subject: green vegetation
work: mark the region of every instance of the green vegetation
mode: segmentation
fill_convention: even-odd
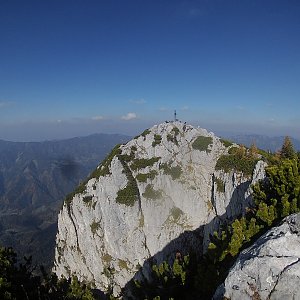
[[[86,190],[86,185],[89,180],[93,178],[99,178],[100,176],[104,176],[110,174],[109,167],[110,164],[113,158],[117,155],[121,153],[120,144],[117,144],[110,153],[103,161],[99,167],[94,170],[88,178],[84,181],[71,193],[67,195],[64,202],[67,206],[68,210],[70,209],[70,205],[75,194],[81,194],[85,192]]]
[[[90,196],[84,196],[83,199],[84,203],[88,205],[89,207],[92,203],[91,204],[93,197],[94,196],[88,195]]]
[[[171,131],[171,133],[168,133],[167,136],[167,141],[170,141],[177,145],[178,145],[178,143],[177,136],[178,136],[180,132],[178,128],[176,127],[174,127]]]
[[[293,159],[297,157],[292,143],[290,138],[287,135],[284,140],[284,142],[280,152],[280,157],[283,159]]]
[[[210,152],[211,150],[207,148],[211,145],[213,141],[212,137],[199,136],[193,143],[192,145],[193,149],[197,149],[195,150]]]
[[[232,142],[225,139],[220,139],[220,140],[226,148],[231,146],[234,144]]]
[[[154,185],[148,184],[145,189],[145,192],[143,194],[144,197],[148,199],[151,199],[156,200],[161,198],[162,196],[162,191],[158,190],[154,190],[153,186]]]
[[[250,151],[246,151],[245,147],[241,146],[240,148],[234,147],[230,148],[229,150],[229,154],[220,156],[216,164],[216,170],[222,170],[227,173],[231,171],[240,171],[249,176],[251,175],[258,160],[258,158],[257,154],[251,153]]]
[[[90,226],[92,234],[94,235],[96,232],[100,227],[100,222],[93,221],[93,222]]]
[[[215,180],[217,187],[217,191],[220,193],[224,193],[225,191],[225,183],[221,180],[223,179],[217,178],[215,178]]]
[[[64,204],[66,204],[68,209],[69,210],[71,202],[72,202],[73,198],[76,194],[81,194],[85,192],[86,190],[86,186],[87,180],[83,182],[75,189],[75,190],[67,195],[65,199]]]
[[[183,214],[183,211],[177,207],[173,207],[171,210],[171,215],[173,219],[175,222],[178,221]]]
[[[139,138],[140,136],[144,137],[144,141],[145,140],[147,135],[152,132],[148,129],[147,129],[145,130],[139,135],[134,138],[135,139]]]
[[[230,223],[224,223],[220,230],[211,236],[208,251],[194,263],[187,265],[185,285],[178,281],[176,282],[172,281],[173,275],[168,272],[173,268],[166,262],[153,268],[154,285],[144,282],[135,282],[137,287],[136,295],[142,295],[139,299],[159,299],[159,297],[166,299],[211,299],[217,287],[224,281],[230,268],[233,264],[241,250],[250,245],[271,227],[279,223],[285,216],[300,211],[300,164],[299,157],[290,159],[286,159],[286,153],[281,152],[278,154],[269,154],[268,161],[275,163],[266,168],[266,178],[260,181],[253,186],[253,197],[255,201],[254,205],[246,211],[245,215],[237,218]],[[257,158],[258,151],[254,145],[249,150],[237,148],[229,155],[237,155],[242,159]],[[181,212],[174,211],[174,220]],[[287,151],[290,157],[295,157],[292,152]],[[220,189],[223,188],[223,184],[220,183]],[[159,280],[155,280],[158,276]]]
[[[134,281],[135,285],[135,295],[137,299],[178,299],[196,299],[194,298],[185,298],[185,292],[191,288],[190,282],[192,265],[190,262],[190,255],[183,256],[178,252],[175,259],[171,266],[165,261],[158,265],[152,265],[152,269],[151,284],[146,281],[141,282],[136,280]]]
[[[140,182],[146,182],[148,178],[149,179],[152,180],[154,179],[156,175],[158,175],[157,171],[153,170],[152,169],[149,173],[143,174],[144,173],[137,174],[136,179]]]
[[[25,258],[25,263],[17,264],[17,256],[11,248],[6,248],[0,247],[0,299],[7,300],[57,300],[89,300],[100,299],[97,295],[92,292],[91,285],[84,282],[80,283],[76,276],[74,276],[70,279],[60,279],[54,274],[49,274],[45,272],[44,268],[41,267],[42,276],[37,276],[32,273],[36,269],[32,265],[31,258]]]
[[[178,165],[173,167],[169,165],[171,164],[163,163],[164,164],[160,164],[159,168],[164,170],[164,174],[168,175],[172,175],[171,176],[173,180],[180,178],[180,177],[182,174],[182,168]]]
[[[154,137],[154,141],[152,142],[152,146],[155,147],[155,146],[160,144],[162,140],[162,139],[161,135],[155,134]]]
[[[107,253],[105,254],[101,257],[101,260],[107,264],[109,264],[112,260],[112,256]]]
[[[139,159],[134,159],[131,165],[130,164],[130,168],[134,171],[138,169],[146,168],[148,166],[153,166],[154,163],[158,161],[159,161],[160,157],[152,157],[154,158],[146,159],[145,158]]]
[[[128,266],[126,261],[124,260],[119,259],[118,261],[118,265],[120,269],[125,269],[129,271],[130,270]]]
[[[136,201],[138,198],[138,193],[139,193],[135,185],[131,184],[128,183],[126,187],[118,191],[117,195],[116,200],[117,203],[124,204],[128,206],[133,206]]]
[[[120,144],[117,144],[110,153],[103,161],[99,167],[95,169],[95,170],[91,175],[89,179],[93,178],[97,178],[97,179],[101,176],[105,176],[110,174],[110,172],[109,167],[113,158],[121,153]]]
[[[173,134],[174,132],[175,137],[179,135],[180,131],[178,128],[179,127],[174,126],[172,130],[171,131]]]

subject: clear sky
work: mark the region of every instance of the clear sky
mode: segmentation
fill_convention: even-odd
[[[149,0],[0,0],[0,139],[13,140],[40,140],[71,137],[99,132],[135,134],[154,124],[173,118],[173,110],[177,110],[179,119],[219,133],[224,131],[273,135],[290,135],[300,139],[300,0],[293,0]]]

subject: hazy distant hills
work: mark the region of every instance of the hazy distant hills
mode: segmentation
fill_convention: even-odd
[[[0,245],[13,246],[19,253],[29,255],[33,254],[39,263],[49,265],[54,253],[54,243],[56,231],[57,215],[65,196],[75,188],[81,180],[85,179],[88,175],[110,151],[114,145],[129,140],[129,137],[121,135],[96,134],[89,136],[57,141],[35,142],[10,142],[0,140]]]
[[[235,142],[239,144],[242,144],[248,147],[250,147],[254,142],[258,149],[269,150],[273,152],[274,152],[280,149],[281,149],[285,137],[284,136],[280,136],[272,137],[261,135],[256,135],[252,134],[254,135],[230,135],[222,136],[225,138]],[[293,144],[296,151],[300,151],[300,140],[295,139],[291,137]]]

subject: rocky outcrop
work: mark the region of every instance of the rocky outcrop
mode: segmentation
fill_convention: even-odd
[[[230,148],[234,147],[203,129],[194,127],[180,122],[167,122],[154,126],[126,144],[116,147],[109,156],[98,168],[87,182],[77,189],[77,193],[67,199],[59,215],[55,265],[54,270],[58,276],[68,277],[75,273],[79,278],[93,281],[98,288],[107,290],[113,287],[115,296],[119,293],[121,288],[134,276],[148,276],[150,262],[159,263],[163,260],[172,258],[177,250],[185,253],[193,249],[201,249],[210,232],[214,230],[222,219],[231,218],[242,213],[251,200],[250,185],[264,176],[264,163],[260,161],[255,168],[253,177],[240,172],[216,170],[216,164],[221,155],[227,155]]]
[[[235,300],[246,299],[276,300],[287,299],[300,299],[300,292],[299,288],[300,278],[300,214],[295,214],[284,219],[281,225],[273,228],[261,237],[249,248],[241,252],[235,264],[230,271],[224,283],[218,289],[215,295],[214,299],[228,299]]]

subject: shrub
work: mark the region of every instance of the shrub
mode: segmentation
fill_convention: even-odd
[[[153,170],[152,171],[148,172],[150,173],[142,174],[143,173],[137,174],[136,179],[141,182],[146,182],[147,180],[148,179],[153,180],[158,173],[156,172],[158,171]]]
[[[122,204],[124,204],[128,206],[133,206],[134,204],[137,199],[138,195],[136,188],[132,184],[128,184],[125,188],[122,189],[117,192],[116,202]]]
[[[159,168],[164,170],[164,174],[168,175],[172,175],[171,176],[173,180],[180,178],[180,177],[182,173],[182,169],[179,165],[177,166],[172,167],[168,164],[166,163],[164,163],[160,165]]]
[[[154,158],[146,159],[145,158],[139,159],[135,159],[133,160],[131,165],[130,166],[131,169],[135,171],[135,170],[145,168],[148,166],[154,166],[152,165],[160,159],[160,157],[152,157]]]
[[[243,146],[239,146],[241,147],[231,147],[228,151],[228,155],[224,155],[220,156],[216,164],[216,170],[222,170],[226,172],[235,171],[239,171],[244,173],[244,175],[249,176],[251,175],[258,160],[258,155],[257,151],[248,150]]]
[[[155,134],[154,137],[154,141],[152,142],[152,146],[155,147],[155,146],[160,144],[162,139],[161,135]]]
[[[96,232],[100,227],[100,222],[93,221],[93,222],[90,226],[92,234],[94,235]]]
[[[217,187],[217,191],[220,193],[224,193],[225,191],[225,183],[219,178],[215,178],[215,180]]]
[[[199,136],[193,143],[192,145],[193,149],[197,149],[195,150],[210,152],[211,150],[207,148],[211,145],[213,141],[212,137]]]

